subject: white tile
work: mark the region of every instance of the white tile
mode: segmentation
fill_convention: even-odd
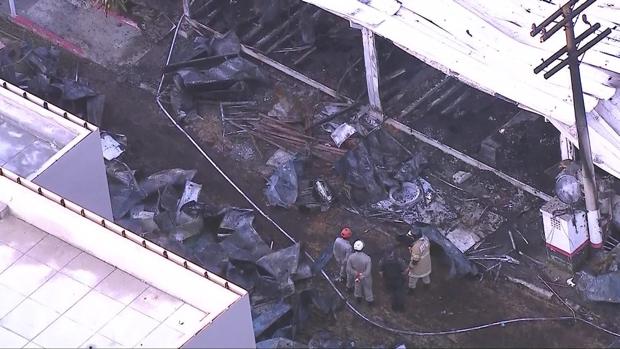
[[[56,270],[60,270],[68,263],[80,253],[80,250],[51,235],[47,235],[26,254],[31,257],[51,267]]]
[[[185,303],[176,311],[164,322],[166,325],[183,333],[191,332],[196,330],[196,324],[203,319],[206,315],[205,313],[199,310],[188,304]]]
[[[100,283],[96,286],[96,290],[126,305],[130,304],[135,299],[149,286],[146,283],[119,269],[116,269]]]
[[[83,343],[80,347],[83,348],[122,348],[123,346],[115,342],[110,339],[99,334],[95,334],[95,335]]]
[[[55,321],[32,341],[45,348],[76,348],[89,338],[93,333],[94,331],[83,326],[64,316]]]
[[[17,250],[5,244],[0,243],[0,273],[6,269],[22,256],[24,254]]]
[[[100,282],[108,276],[114,269],[114,267],[88,254],[83,252],[76,257],[63,268],[61,272],[91,287],[95,287]]]
[[[2,220],[2,224],[0,224],[0,241],[24,253],[31,249],[35,245],[46,235],[46,233],[25,222],[18,219],[13,216],[8,216]]]
[[[24,255],[0,275],[0,283],[24,295],[28,295],[34,291],[49,279],[55,272],[53,269],[26,255]]]
[[[30,299],[25,299],[23,302],[0,321],[0,325],[28,339],[32,339],[58,318],[60,314],[54,311],[50,308],[44,306]]]
[[[71,319],[93,330],[97,330],[106,324],[106,323],[123,309],[124,305],[96,291],[91,291],[66,312],[66,316]]]
[[[160,325],[154,330],[144,339],[135,347],[154,348],[178,348],[185,343],[182,342],[186,335],[180,332],[165,325]]]
[[[164,292],[153,287],[149,287],[130,304],[131,307],[159,321],[163,321],[183,304],[182,301]]]
[[[0,326],[0,348],[20,348],[24,346],[28,341],[28,340]]]
[[[159,323],[155,320],[131,308],[126,308],[115,317],[103,328],[98,332],[101,334],[125,346],[134,346],[151,332]]]
[[[39,345],[33,342],[30,342],[23,347],[24,348],[29,348],[36,349],[40,348],[42,348],[40,349],[44,348]]]
[[[4,317],[7,314],[17,306],[21,302],[25,299],[25,296],[3,285],[0,285],[0,318]]]
[[[90,291],[89,287],[77,281],[62,273],[57,273],[30,296],[30,298],[42,304],[44,304],[61,313],[64,313],[80,299]]]

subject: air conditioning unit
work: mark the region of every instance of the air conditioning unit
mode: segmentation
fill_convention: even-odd
[[[587,256],[587,247],[589,242],[587,220],[585,211],[581,209],[572,209],[557,198],[554,198],[541,207],[546,246],[550,259],[574,270],[580,265]]]

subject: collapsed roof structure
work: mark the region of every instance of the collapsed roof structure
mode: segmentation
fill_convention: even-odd
[[[467,0],[425,2],[406,0],[371,0],[367,1],[349,0],[334,1],[324,0],[304,0],[392,41],[397,46],[426,63],[479,90],[509,101],[522,108],[542,115],[576,146],[578,146],[570,78],[568,71],[560,72],[548,80],[533,73],[533,68],[564,45],[560,34],[542,43],[530,36],[530,25],[540,22],[557,9],[557,4],[534,0],[483,1]],[[581,68],[585,102],[594,162],[599,167],[620,179],[620,81],[620,29],[617,24],[620,13],[620,1],[610,0],[596,4],[584,11],[588,18],[575,24],[575,32],[581,32],[588,27],[586,21],[599,22],[602,29],[611,28],[612,33],[582,57]]]

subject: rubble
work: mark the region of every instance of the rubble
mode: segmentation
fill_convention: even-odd
[[[141,180],[137,180],[128,165],[117,159],[106,162],[116,221],[130,228],[175,253],[185,256],[250,292],[253,309],[255,334],[257,338],[292,311],[290,302],[301,294],[310,295],[310,304],[325,314],[331,314],[340,308],[335,299],[315,292],[308,293],[308,288],[297,290],[296,284],[312,277],[324,266],[331,256],[331,250],[316,264],[312,265],[302,254],[302,247],[298,244],[274,251],[262,239],[253,227],[254,214],[252,210],[230,207],[219,209],[200,202],[202,185],[192,181],[196,171],[177,169],[163,170],[147,176]],[[285,342],[275,340],[263,342],[267,347]],[[301,322],[294,326],[302,326]]]
[[[463,183],[472,177],[472,174],[468,172],[460,171],[459,171],[455,173],[452,178],[454,183],[457,185],[459,185]]]
[[[53,46],[47,47],[42,46],[33,48],[29,43],[12,43],[0,49],[0,78],[1,78],[30,92],[47,101],[64,108],[83,119],[97,126],[101,126],[105,102],[105,96],[96,92],[80,79],[77,73],[70,79],[59,70],[59,49]]]
[[[356,132],[356,129],[352,126],[346,123],[344,123],[340,125],[331,133],[331,138],[332,138],[337,147],[339,147],[351,136]]]
[[[280,206],[286,208],[290,207],[296,202],[298,194],[298,174],[301,170],[301,163],[295,160],[290,160],[276,169],[269,179],[265,191],[268,204],[274,206]]]
[[[104,158],[109,161],[115,159],[121,155],[125,150],[127,146],[127,141],[125,135],[117,135],[104,131],[103,130],[100,134],[101,141],[103,154]]]

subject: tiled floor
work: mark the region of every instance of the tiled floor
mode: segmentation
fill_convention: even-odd
[[[153,347],[178,346],[181,338],[188,332],[195,330],[194,324],[206,317],[205,313],[76,248],[12,216],[0,220],[0,348],[26,347],[30,348],[81,347]]]

